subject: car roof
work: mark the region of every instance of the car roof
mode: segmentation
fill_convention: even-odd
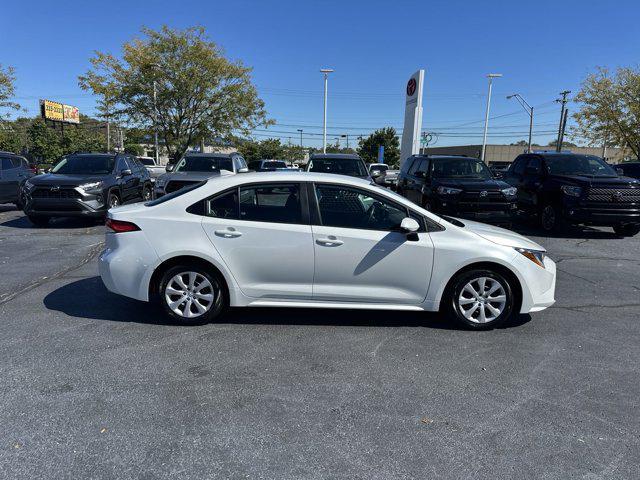
[[[94,157],[98,156],[101,157],[114,157],[118,155],[119,155],[119,153],[115,153],[95,152],[75,152],[65,155],[67,157],[72,156],[81,157],[85,157],[89,156]]]
[[[227,153],[210,153],[192,152],[188,152],[184,154],[184,157],[204,157],[202,158],[216,157],[231,158],[232,156],[237,154],[237,152]]]
[[[371,185],[370,181],[366,179],[337,174],[299,171],[281,170],[282,171],[258,172],[251,172],[232,175],[227,174],[211,177],[214,183],[224,181],[230,185],[239,185],[244,183],[263,182],[328,182],[356,186]]]
[[[466,155],[455,155],[451,154],[447,155],[439,154],[437,155],[415,155],[412,157],[417,158],[442,159],[468,159],[478,161],[480,161],[480,159],[475,157],[471,157]]]
[[[361,159],[361,157],[355,154],[348,154],[328,153],[324,153],[322,154],[314,154],[309,158],[312,159]]]

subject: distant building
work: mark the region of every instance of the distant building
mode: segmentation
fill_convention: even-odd
[[[501,162],[511,162],[519,155],[526,152],[526,147],[519,145],[490,145],[486,145],[485,156],[486,163]],[[464,155],[480,159],[482,146],[480,145],[463,145],[461,146],[427,147],[421,149],[421,154],[444,155]],[[574,153],[602,156],[602,148],[590,147],[567,147],[562,150]],[[606,160],[610,163],[620,163],[625,158],[622,149],[609,147],[606,151]],[[532,151],[555,151],[555,148],[551,146],[532,146]]]

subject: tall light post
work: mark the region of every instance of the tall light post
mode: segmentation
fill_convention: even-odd
[[[486,141],[487,137],[488,125],[489,118],[491,97],[492,91],[492,82],[494,78],[498,78],[502,77],[502,74],[491,74],[491,73],[487,75],[488,81],[488,95],[486,109],[483,139],[481,154],[481,159],[484,163],[485,159]]]
[[[159,162],[159,146],[158,141],[157,118],[157,90],[156,81],[154,78],[153,83],[153,97],[154,119],[154,140],[155,160],[156,166]]]
[[[333,69],[324,68],[319,71],[324,74],[324,98],[323,121],[323,153],[326,153],[326,132],[327,110],[327,98],[328,78],[328,74],[333,72]]]
[[[300,134],[300,146],[302,149],[303,145],[303,140],[302,136],[303,132],[303,129],[297,129],[297,130]]]
[[[529,133],[528,144],[528,148],[527,153],[531,153],[532,141],[532,135],[534,112],[534,108],[525,101],[520,94],[516,93],[506,97],[507,99],[516,98],[521,105],[530,116]]]

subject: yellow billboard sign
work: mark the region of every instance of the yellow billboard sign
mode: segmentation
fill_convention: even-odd
[[[41,108],[41,116],[46,120],[78,124],[80,123],[80,118],[79,109],[74,106],[62,104],[61,103],[48,100],[40,100]]]
[[[64,111],[63,104],[55,102],[48,100],[41,100],[41,109],[42,117],[47,120],[60,121],[64,121]]]

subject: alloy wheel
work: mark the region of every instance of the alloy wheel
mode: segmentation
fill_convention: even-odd
[[[151,191],[149,188],[145,188],[143,191],[142,198],[143,196],[143,201],[149,201],[151,198]]]
[[[115,195],[111,195],[109,198],[109,208],[114,208],[119,206],[120,204],[119,198]]]
[[[495,320],[501,315],[505,308],[507,301],[506,291],[503,285],[499,281],[494,278],[486,277],[478,277],[468,282],[461,291],[457,301],[458,307],[463,316],[468,320],[474,323],[487,323]]]
[[[186,271],[177,274],[170,279],[167,283],[164,292],[165,300],[169,308],[177,315],[183,318],[193,318],[198,317],[208,312],[214,304],[216,292],[212,284],[206,277],[199,273],[191,271]]]
[[[556,218],[556,214],[555,210],[552,205],[548,205],[543,208],[542,214],[542,226],[545,230],[550,231],[555,227],[557,219]]]

